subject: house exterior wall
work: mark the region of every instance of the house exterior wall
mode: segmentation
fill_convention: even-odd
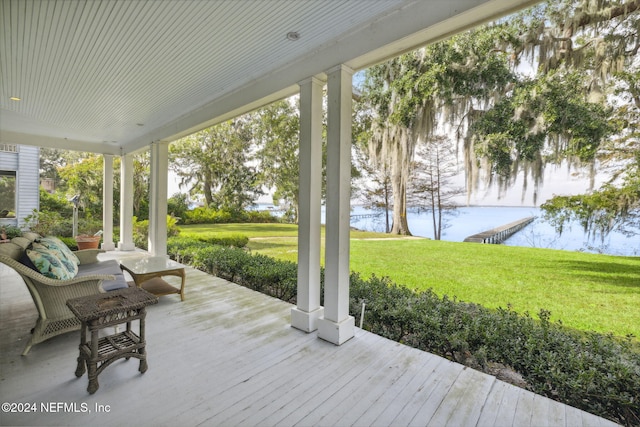
[[[0,171],[16,172],[16,185],[15,204],[16,214],[15,218],[0,218],[0,225],[13,225],[23,228],[25,218],[31,214],[34,209],[39,209],[39,147],[33,146],[4,144],[0,144]]]

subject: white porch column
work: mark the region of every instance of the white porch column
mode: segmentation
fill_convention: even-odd
[[[113,175],[114,177],[113,168],[113,155],[105,154],[103,157],[103,238],[102,249],[109,251],[115,250],[115,245],[113,242]]]
[[[135,249],[135,245],[133,241],[133,187],[133,158],[131,154],[121,156],[121,180],[120,203],[120,239],[118,243],[118,249],[122,251],[131,251]]]
[[[324,297],[325,317],[318,321],[318,336],[327,341],[340,345],[354,336],[355,320],[349,313],[349,272],[350,190],[350,173],[352,76],[354,71],[343,65],[328,71],[328,102],[326,210],[325,271],[325,293]]]
[[[309,333],[318,329],[317,322],[324,314],[324,309],[320,305],[320,275],[321,221],[322,135],[322,89],[325,83],[318,78],[312,77],[299,83],[300,87],[300,116],[299,183],[298,232],[298,264],[297,307],[291,310],[291,326]]]
[[[150,167],[150,187],[149,196],[150,200],[149,209],[149,232],[148,249],[151,254],[155,256],[163,256],[167,255],[167,204],[168,178],[168,142],[155,142],[151,144]]]

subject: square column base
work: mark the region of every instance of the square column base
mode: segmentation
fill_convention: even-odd
[[[135,244],[133,243],[118,242],[118,250],[121,251],[134,251],[135,249]]]
[[[337,323],[333,321],[324,318],[318,320],[318,337],[324,340],[335,344],[336,345],[340,345],[354,337],[355,329],[355,320],[353,316],[349,316],[342,321]]]
[[[324,318],[324,308],[320,307],[314,311],[308,312],[299,309],[296,307],[291,309],[291,326],[295,328],[303,331],[309,333],[314,331],[318,329],[317,323],[319,319]]]
[[[116,248],[115,244],[112,242],[110,243],[102,243],[101,248],[102,249],[106,251],[114,251]]]

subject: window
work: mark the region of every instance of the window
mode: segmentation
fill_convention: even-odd
[[[0,170],[0,218],[15,218],[16,208],[16,171],[4,171]]]
[[[18,151],[18,146],[14,144],[12,144],[0,143],[0,151],[17,153]]]

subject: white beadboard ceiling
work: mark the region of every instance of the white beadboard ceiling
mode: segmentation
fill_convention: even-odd
[[[0,142],[47,146],[114,154],[133,152],[160,140],[171,141],[192,132],[296,92],[298,82],[313,75],[318,75],[339,64],[345,64],[357,70],[437,39],[535,3],[530,0],[103,0],[0,0]],[[298,32],[299,41],[287,40],[288,32]]]

